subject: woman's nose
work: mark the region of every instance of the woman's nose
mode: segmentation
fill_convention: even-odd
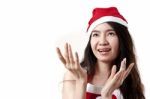
[[[101,35],[99,41],[99,45],[104,46],[109,44],[105,35]]]

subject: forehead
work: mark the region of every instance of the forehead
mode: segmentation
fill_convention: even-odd
[[[108,30],[113,30],[113,28],[107,23],[100,23],[102,24],[98,24],[93,30],[104,31],[110,29]]]

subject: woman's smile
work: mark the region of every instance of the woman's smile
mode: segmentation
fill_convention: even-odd
[[[99,49],[98,50],[99,54],[101,55],[105,55],[109,54],[109,53],[111,50],[111,48],[101,48]]]

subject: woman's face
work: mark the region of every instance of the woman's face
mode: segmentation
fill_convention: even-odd
[[[113,28],[107,23],[104,23],[97,25],[93,30],[91,34],[91,40],[90,42],[92,50],[94,54],[98,60],[98,61],[107,62],[108,62],[112,63],[116,58],[118,54],[119,42],[118,36],[117,35]]]

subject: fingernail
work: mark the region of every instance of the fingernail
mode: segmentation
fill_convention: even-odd
[[[66,42],[67,47],[68,45],[68,43]]]
[[[126,64],[126,57],[124,60],[124,64]]]
[[[136,63],[132,63],[132,66],[136,65],[134,64]]]

